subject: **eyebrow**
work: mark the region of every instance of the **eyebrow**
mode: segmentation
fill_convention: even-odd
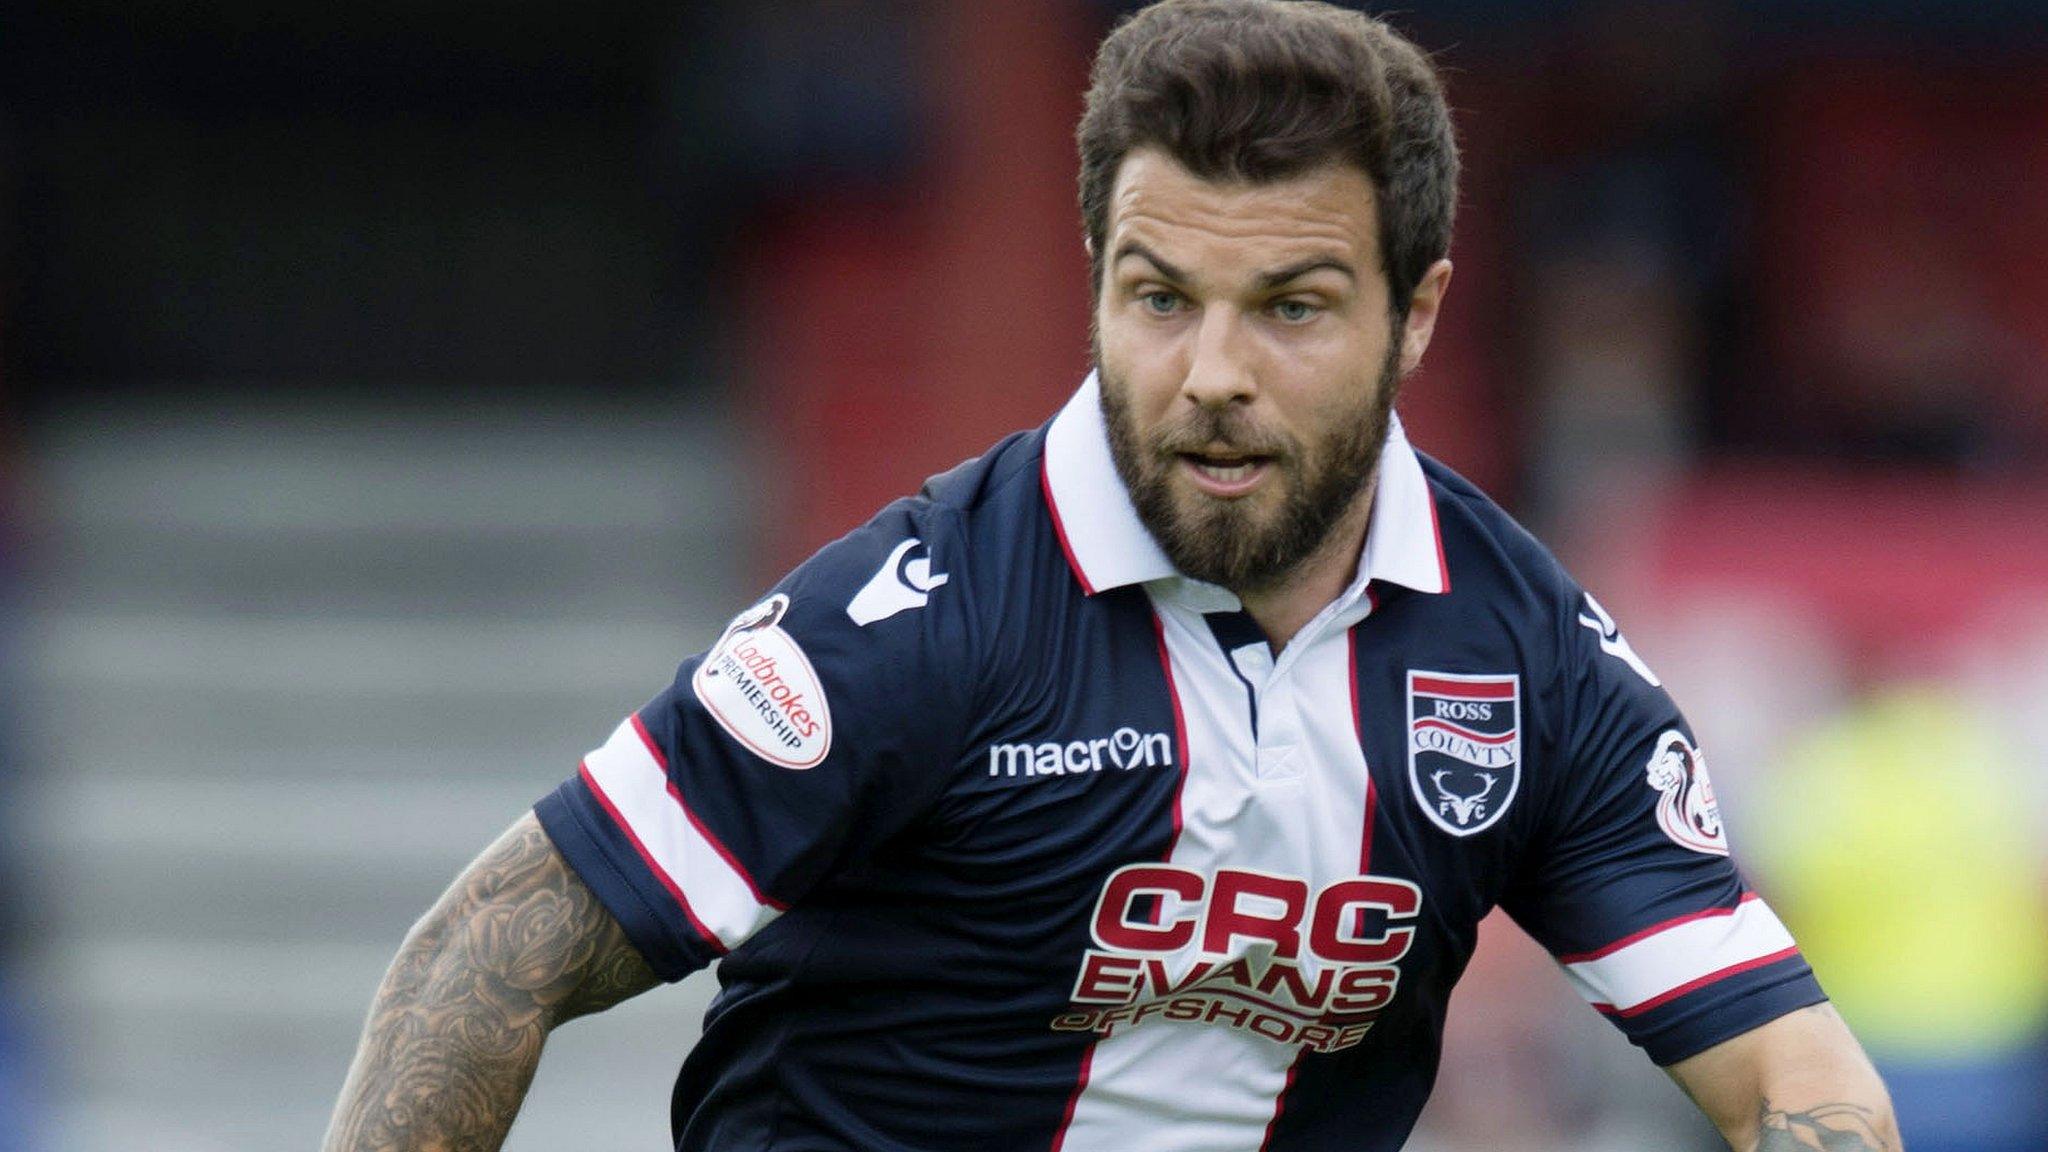
[[[1329,269],[1356,281],[1357,274],[1350,264],[1332,257],[1320,256],[1308,258],[1291,265],[1262,274],[1257,281],[1261,290],[1270,290],[1318,270]]]
[[[1275,288],[1319,270],[1329,269],[1355,281],[1357,277],[1356,270],[1348,263],[1332,256],[1314,256],[1262,274],[1257,279],[1257,287],[1263,291]],[[1111,263],[1118,263],[1128,257],[1137,257],[1148,261],[1167,279],[1184,283],[1189,279],[1185,273],[1141,244],[1127,241],[1119,246]]]
[[[1188,278],[1184,272],[1152,252],[1141,244],[1127,241],[1119,246],[1112,263],[1119,263],[1126,258],[1136,256],[1149,262],[1167,279],[1185,283]]]

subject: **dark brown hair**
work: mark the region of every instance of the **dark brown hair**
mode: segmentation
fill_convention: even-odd
[[[1098,52],[1079,130],[1081,215],[1091,247],[1091,280],[1100,291],[1111,190],[1121,161],[1135,148],[1156,145],[1202,179],[1259,182],[1286,178],[1334,161],[1353,163],[1368,175],[1376,192],[1383,267],[1396,311],[1403,314],[1426,269],[1449,252],[1459,162],[1449,114],[1436,72],[1423,52],[1379,20],[1314,0],[1163,0],[1128,17],[1107,37]]]

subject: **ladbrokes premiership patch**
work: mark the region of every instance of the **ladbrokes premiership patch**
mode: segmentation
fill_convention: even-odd
[[[806,770],[823,761],[831,746],[831,723],[829,709],[817,674],[795,639],[778,626],[790,605],[787,596],[778,593],[735,618],[695,672],[691,682],[694,693],[713,718],[739,743],[769,762],[790,769]]]
[[[1435,825],[1456,837],[1471,836],[1493,825],[1506,812],[1518,789],[1520,770],[1519,677],[1515,675],[1471,675],[1410,670],[1408,674],[1409,770],[1414,798]]]

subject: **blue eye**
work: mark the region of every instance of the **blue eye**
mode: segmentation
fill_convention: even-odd
[[[1146,309],[1156,315],[1163,316],[1170,315],[1177,310],[1180,300],[1177,294],[1163,290],[1145,293],[1140,299]]]
[[[1289,323],[1299,323],[1310,319],[1320,311],[1316,306],[1300,300],[1283,300],[1275,303],[1272,310],[1282,320]]]

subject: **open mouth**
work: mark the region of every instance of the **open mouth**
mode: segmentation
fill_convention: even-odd
[[[1239,495],[1254,488],[1270,466],[1271,458],[1262,456],[1203,453],[1181,453],[1180,458],[1199,487],[1216,495],[1225,496]]]

